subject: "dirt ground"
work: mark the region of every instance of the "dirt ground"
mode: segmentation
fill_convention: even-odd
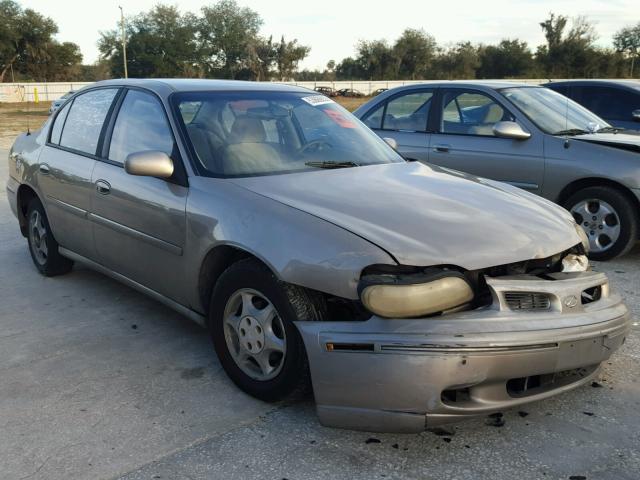
[[[41,102],[37,104],[31,103],[0,103],[0,148],[10,148],[16,136],[30,128],[32,131],[38,129],[48,117],[48,111],[50,107],[50,102]]]

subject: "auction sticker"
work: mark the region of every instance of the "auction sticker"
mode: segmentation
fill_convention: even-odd
[[[316,106],[325,104],[334,103],[332,100],[327,97],[323,95],[312,95],[314,96],[302,97],[302,100],[313,106]]]

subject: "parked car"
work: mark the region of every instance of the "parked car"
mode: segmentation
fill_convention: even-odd
[[[49,110],[49,114],[53,113],[54,112],[64,104],[68,98],[74,94],[75,92],[74,90],[70,90],[70,91],[61,96],[60,98],[53,101],[52,102]]]
[[[556,81],[545,84],[544,86],[570,98],[605,120],[611,125],[630,130],[640,130],[640,81],[626,80],[571,80],[569,81]]]
[[[376,96],[382,93],[387,91],[389,89],[387,88],[381,88],[374,90],[371,94],[371,96]]]
[[[320,93],[329,97],[333,97],[338,96],[338,92],[331,88],[332,87],[324,86],[316,86],[313,90],[319,93]]]
[[[346,89],[342,89],[338,90],[338,96],[349,97],[357,98],[361,98],[365,96],[363,93],[357,90],[349,88],[344,88]]]
[[[159,300],[209,329],[221,366],[243,391],[263,400],[274,401],[304,390],[311,378],[320,419],[325,425],[372,430],[413,431],[542,399],[592,381],[600,367],[623,342],[630,326],[629,312],[603,273],[588,271],[587,238],[568,212],[548,201],[508,185],[405,160],[334,101],[302,88],[264,83],[199,80],[112,80],[99,82],[72,97],[39,131],[19,136],[10,150],[7,195],[37,270],[48,277],[69,272],[74,262],[81,262]]]
[[[393,139],[404,157],[506,182],[545,197],[567,208],[589,236],[592,258],[602,260],[624,254],[633,246],[639,235],[640,189],[640,136],[623,134],[603,120],[576,103],[547,88],[504,82],[435,82],[396,88],[378,96],[356,109],[354,113],[380,136]]]

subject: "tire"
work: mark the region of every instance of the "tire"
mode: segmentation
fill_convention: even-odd
[[[582,226],[590,241],[590,250],[589,257],[594,260],[607,260],[627,253],[635,244],[638,234],[638,219],[633,202],[622,192],[612,187],[606,186],[593,186],[580,190],[567,199],[564,205],[572,214],[577,223]]]
[[[298,396],[310,390],[310,377],[306,353],[302,339],[293,322],[300,320],[322,320],[325,310],[323,300],[317,293],[279,281],[268,268],[254,258],[241,260],[229,267],[219,278],[212,294],[208,322],[208,327],[218,357],[226,373],[239,388],[250,395],[267,402],[272,402]],[[269,315],[269,304],[274,308],[273,313]]]
[[[73,266],[73,262],[61,255],[58,250],[59,246],[52,234],[49,222],[42,204],[38,198],[33,198],[28,205],[27,214],[27,237],[30,254],[34,264],[40,273],[45,276],[55,276],[64,274],[70,271]]]

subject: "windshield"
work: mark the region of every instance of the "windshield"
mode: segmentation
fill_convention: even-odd
[[[550,134],[575,133],[585,133],[594,132],[600,129],[610,127],[608,123],[580,105],[555,91],[542,87],[516,87],[501,90],[502,94],[518,107],[525,115],[543,131]]]
[[[344,168],[404,161],[397,153],[347,111],[325,96],[311,93],[267,92],[195,92],[177,94],[172,102],[180,115],[194,154],[205,173],[215,176],[241,176],[273,174],[325,168]]]

